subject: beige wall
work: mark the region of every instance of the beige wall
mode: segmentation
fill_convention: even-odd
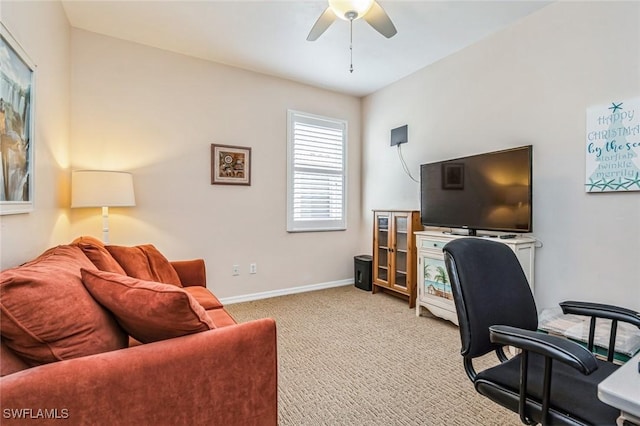
[[[536,255],[536,297],[543,308],[568,297],[618,303],[640,309],[639,265],[636,259],[640,249],[640,202],[637,194],[587,194],[583,193],[585,112],[588,106],[637,96],[640,92],[638,3],[556,3],[517,24],[364,99],[362,112],[359,99],[71,29],[58,2],[1,2],[0,17],[38,66],[36,109],[36,210],[29,214],[0,217],[0,267],[5,268],[23,262],[48,247],[82,234],[101,236],[98,210],[68,210],[69,168],[112,168],[134,172],[138,206],[131,209],[112,209],[112,241],[117,244],[154,243],[171,258],[205,257],[211,288],[223,298],[305,285],[331,283],[352,277],[352,256],[370,250],[371,208],[419,208],[419,188],[403,172],[395,150],[388,146],[389,129],[409,123],[410,143],[402,147],[410,168],[416,176],[420,163],[529,143],[534,145],[534,232],[544,245]],[[287,107],[349,120],[349,231],[291,235],[285,232],[285,127]],[[209,144],[213,142],[253,147],[253,186],[241,188],[209,185]],[[241,276],[231,277],[231,265],[241,264]],[[258,263],[258,275],[247,275],[250,262]]]
[[[414,74],[366,98],[363,103],[363,138],[365,142],[363,164],[364,199],[363,212],[373,208],[419,208],[419,186],[404,174],[395,150],[389,147],[389,129],[404,124],[409,124],[409,143],[402,148],[412,173],[418,177],[421,163],[527,144],[534,145],[534,234],[544,246],[536,252],[535,294],[540,308],[551,306],[562,300],[573,299],[616,303],[640,310],[640,261],[640,193],[586,194],[584,190],[585,162],[585,112],[588,107],[637,97],[640,93],[640,2],[558,2],[547,7],[507,29]],[[371,218],[366,215],[363,230],[371,227]]]
[[[111,209],[111,243],[127,245],[152,242],[171,259],[203,257],[206,261],[210,288],[221,298],[274,291],[299,286],[331,283],[353,277],[353,256],[359,254],[360,170],[361,166],[360,99],[267,76],[74,29],[72,33],[72,88],[71,163],[73,169],[87,168],[124,170],[133,172],[137,203],[135,208]],[[348,165],[348,231],[289,234],[286,230],[286,114],[288,108],[347,120],[349,124]],[[252,147],[252,185],[246,186],[210,185],[210,143]],[[71,213],[73,235],[87,234],[100,237],[99,209],[73,209]],[[249,263],[257,263],[258,274],[248,275]],[[240,276],[231,276],[233,264],[240,264]]]
[[[3,0],[0,6],[0,16],[1,20],[37,66],[35,90],[35,130],[34,135],[35,157],[35,192],[34,197],[35,211],[25,214],[0,216],[0,269],[17,265],[37,255],[50,246],[66,241],[69,232],[68,205],[69,125],[69,75],[70,71],[69,26],[61,4],[57,2],[15,2]]]

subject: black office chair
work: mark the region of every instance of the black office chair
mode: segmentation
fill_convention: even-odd
[[[608,305],[577,302],[564,302],[560,304],[564,313],[592,316],[588,349],[570,340],[536,331],[538,324],[535,302],[526,278],[514,252],[504,244],[477,238],[461,238],[448,243],[443,250],[458,316],[465,370],[478,392],[499,404],[519,414],[524,424],[601,425],[615,425],[620,410],[602,403],[597,396],[597,385],[618,368],[612,361],[618,320],[640,326],[640,316],[637,312]],[[596,359],[592,352],[596,317],[612,319],[611,335],[607,361]],[[478,373],[474,370],[473,359],[495,350],[501,363]],[[509,359],[503,351],[505,345],[522,349],[519,354]]]

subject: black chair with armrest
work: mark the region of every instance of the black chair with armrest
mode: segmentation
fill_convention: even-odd
[[[443,249],[459,322],[464,368],[479,393],[520,415],[520,420],[526,424],[599,425],[615,425],[620,410],[602,403],[597,396],[597,385],[619,367],[612,363],[617,325],[619,321],[630,323],[640,328],[640,314],[631,310],[608,305],[568,301],[560,304],[564,312],[591,316],[588,349],[568,339],[537,332],[538,322],[536,305],[527,280],[514,252],[502,243],[476,238],[462,238],[449,242]],[[596,317],[612,320],[611,335],[607,361],[597,359],[592,352]],[[476,372],[473,366],[473,359],[484,355],[494,350],[500,361],[498,365]],[[506,345],[520,348],[519,354],[509,359],[503,350]]]

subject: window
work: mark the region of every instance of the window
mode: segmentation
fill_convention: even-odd
[[[288,135],[287,146],[288,150],[287,191],[287,232],[293,232],[340,230],[346,229],[346,135],[347,125],[346,121],[288,110]]]

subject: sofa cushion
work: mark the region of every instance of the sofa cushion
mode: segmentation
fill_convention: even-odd
[[[172,261],[170,262],[179,277],[183,287],[196,286],[206,287],[206,271],[204,259],[191,259],[193,260]]]
[[[104,246],[108,251],[124,270],[128,276],[143,280],[175,285],[179,287],[183,287],[177,273],[169,261],[151,244],[147,244],[131,247],[110,245]]]
[[[205,311],[217,329],[218,328],[237,324],[232,316],[224,309],[212,309]]]
[[[141,342],[145,343],[177,337],[215,328],[214,322],[210,319],[202,306],[184,290],[174,285],[142,280],[132,277],[102,271],[82,269],[82,278],[86,287],[98,302],[112,312],[121,326],[133,337]]]
[[[98,245],[92,242],[87,242],[82,241],[75,243],[99,270],[126,275],[126,272],[107,250],[104,245]]]
[[[66,245],[51,248],[35,259],[21,266],[0,272],[0,331],[3,343],[28,364],[32,366],[104,352],[123,348],[127,346],[127,336],[110,314],[95,301],[83,286],[80,273],[81,268],[96,269],[78,246]]]
[[[207,288],[199,286],[190,286],[182,288],[186,291],[197,300],[200,305],[206,310],[213,309],[218,309],[223,307],[222,303],[210,292]]]
[[[29,366],[2,342],[0,342],[0,377],[7,375],[12,374],[19,371],[24,370],[29,368]]]

